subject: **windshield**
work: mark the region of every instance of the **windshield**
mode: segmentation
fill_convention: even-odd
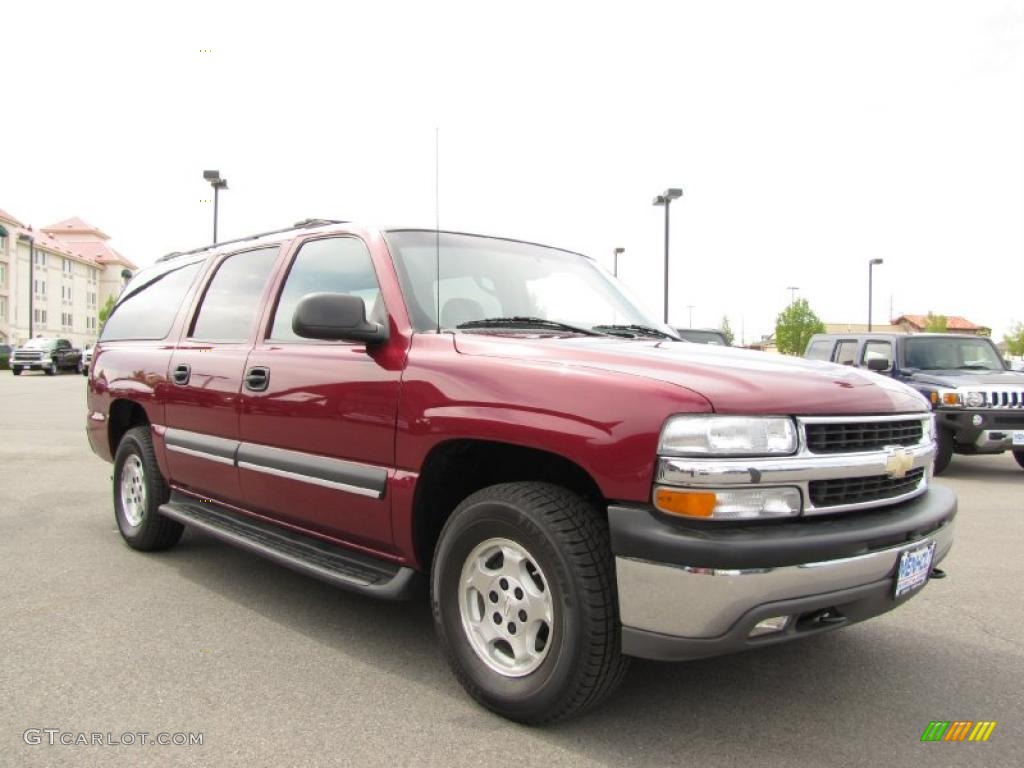
[[[55,346],[57,340],[51,339],[39,338],[35,338],[28,341],[24,344],[23,349],[30,350],[46,350]]]
[[[1004,370],[1004,364],[997,351],[988,339],[953,337],[946,338],[936,337],[907,339],[905,356],[906,367],[924,370]]]
[[[671,331],[641,309],[622,287],[592,261],[578,254],[543,246],[495,238],[421,230],[403,230],[386,233],[415,330],[424,331],[438,328],[437,305],[440,309],[440,327],[450,330],[468,324],[476,330],[487,327],[482,321],[502,318],[518,320],[493,326],[504,331],[517,327],[535,332],[564,333],[573,331],[568,326],[589,330],[597,326],[644,326]],[[436,253],[440,254],[440,284],[437,269]]]

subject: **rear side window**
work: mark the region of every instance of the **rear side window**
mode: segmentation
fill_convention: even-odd
[[[828,340],[819,340],[811,343],[808,347],[805,353],[805,358],[815,360],[828,361],[830,357],[832,342]]]
[[[886,363],[886,369],[891,368],[893,356],[892,351],[892,346],[889,342],[881,341],[868,341],[865,345],[862,357],[862,363],[865,367],[870,359],[883,359]]]
[[[293,341],[301,339],[292,331],[292,320],[297,305],[302,298],[310,293],[325,292],[349,294],[363,298],[367,318],[379,322],[384,322],[384,313],[380,298],[380,289],[368,249],[360,239],[351,237],[342,237],[316,240],[305,243],[296,255],[281,293],[269,338],[276,341]]]
[[[857,341],[853,340],[846,340],[838,343],[834,362],[845,365],[855,365]]]
[[[101,341],[120,340],[156,340],[165,338],[169,332],[183,300],[201,267],[201,263],[194,263],[169,272],[129,296],[119,304],[103,326]]]
[[[220,265],[208,286],[192,326],[190,338],[209,341],[239,342],[247,340],[259,308],[259,301],[278,254],[278,248],[274,247],[236,253],[226,258]]]

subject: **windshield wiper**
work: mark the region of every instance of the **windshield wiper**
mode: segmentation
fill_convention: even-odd
[[[638,324],[611,324],[607,325],[597,325],[593,326],[593,330],[600,331],[617,335],[642,336],[678,340],[678,337],[674,335],[649,326]]]
[[[508,317],[499,317],[468,321],[457,325],[455,329],[467,329],[493,327],[516,328],[537,328],[569,331],[575,333],[594,336],[606,335],[598,331],[587,329],[569,324],[537,317],[521,316],[512,316]]]
[[[986,365],[978,364],[973,364],[969,365],[963,365],[957,366],[957,370],[999,370],[990,367]]]

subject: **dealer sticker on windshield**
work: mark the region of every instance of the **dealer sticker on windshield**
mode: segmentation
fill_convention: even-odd
[[[1012,444],[1015,446],[1020,446],[1024,447],[1024,431],[1014,431],[1012,439]]]
[[[931,567],[936,544],[933,540],[914,549],[904,551],[900,555],[894,597],[899,598],[921,587],[927,582]]]

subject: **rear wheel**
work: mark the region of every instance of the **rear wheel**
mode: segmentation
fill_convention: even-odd
[[[158,507],[169,499],[169,489],[161,474],[155,458],[149,426],[141,426],[127,430],[119,445],[114,460],[113,487],[115,517],[122,536],[128,545],[138,550],[149,551],[165,549],[177,543],[183,532],[183,525],[159,514]]]
[[[938,431],[936,455],[934,461],[934,474],[939,475],[947,468],[952,458],[953,452],[953,435],[952,431],[941,427]]]
[[[1013,455],[1016,461],[1021,468],[1024,468],[1024,450],[1013,450]]]
[[[482,705],[503,716],[525,723],[552,722],[578,713],[602,701],[620,682],[629,661],[621,655],[613,563],[606,521],[589,503],[567,490],[548,483],[524,482],[496,485],[471,495],[452,513],[443,530],[436,549],[432,578],[432,603],[436,628],[448,659],[462,686]]]

